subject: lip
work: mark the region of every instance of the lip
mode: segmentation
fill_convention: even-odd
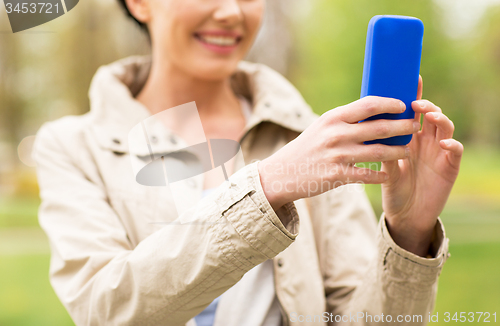
[[[211,31],[206,31],[194,32],[193,36],[202,46],[210,51],[220,54],[229,54],[233,52],[237,48],[241,41],[243,37],[241,34],[233,31],[221,30],[209,30]],[[205,36],[219,36],[232,37],[237,39],[235,45],[227,46],[212,44],[206,42],[201,38]]]

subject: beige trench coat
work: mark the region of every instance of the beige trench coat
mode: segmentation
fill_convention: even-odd
[[[295,88],[280,75],[263,65],[241,62],[232,80],[235,92],[251,100],[253,111],[241,143],[244,160],[235,162],[235,174],[214,192],[183,213],[211,223],[163,224],[157,221],[173,221],[176,217],[168,187],[148,187],[137,184],[131,166],[126,134],[149,115],[148,111],[133,98],[145,81],[150,65],[149,57],[130,57],[99,69],[90,88],[91,111],[81,116],[69,116],[43,125],[37,136],[35,152],[42,202],[39,212],[39,221],[49,238],[52,252],[50,280],[58,296],[77,325],[183,325],[234,284],[250,269],[268,259],[273,259],[276,292],[281,306],[284,325],[371,324],[369,319],[353,319],[354,315],[390,315],[395,321],[398,315],[422,315],[424,324],[433,308],[439,274],[448,255],[447,242],[441,222],[436,226],[434,239],[435,257],[429,259],[415,256],[396,245],[388,233],[383,216],[378,224],[368,200],[360,185],[344,186],[316,197],[286,204],[279,214],[284,214],[291,222],[284,227],[266,199],[259,180],[257,161],[266,158],[299,134],[317,118]],[[171,151],[182,148],[182,140],[166,131],[156,135],[158,150]],[[201,198],[202,182],[190,181],[183,195],[195,198]],[[230,307],[218,307],[225,313],[231,314]]]

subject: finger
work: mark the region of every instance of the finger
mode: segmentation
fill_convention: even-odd
[[[429,121],[429,122],[437,127],[436,133],[436,137],[438,141],[443,139],[452,138],[454,131],[454,125],[452,121],[445,115],[441,113],[435,112],[430,112],[425,114],[425,120]]]
[[[403,113],[406,109],[406,105],[401,101],[397,99],[388,98],[372,96],[367,96],[341,108],[339,113],[342,120],[348,123],[356,123],[378,114],[389,113]]]
[[[440,146],[445,150],[449,151],[448,154],[448,158],[450,163],[453,167],[458,168],[460,164],[461,159],[463,155],[464,147],[460,142],[454,139],[445,139],[440,141]]]
[[[332,159],[333,163],[338,163],[345,164],[365,162],[372,162],[391,161],[401,159],[410,156],[410,150],[408,146],[392,146],[380,144],[374,144],[366,145],[362,144],[360,145],[351,146],[349,153],[338,154],[334,155]]]
[[[437,106],[433,103],[427,100],[421,100],[423,99],[412,102],[412,109],[416,112],[420,113],[435,112],[442,112],[441,108]]]
[[[399,161],[393,160],[395,161],[388,161],[382,162],[382,164],[381,171],[386,172],[389,176],[388,180],[395,180],[399,177],[400,173]]]
[[[421,100],[422,99],[423,91],[423,79],[421,75],[419,75],[419,79],[417,95],[417,100]]]
[[[419,75],[419,80],[417,94],[417,100],[421,100],[422,99],[423,91],[423,79],[421,75]],[[421,113],[419,113],[415,112],[415,116],[414,120],[418,122],[421,122]]]
[[[442,112],[442,110],[431,102],[427,100],[417,100],[419,101],[414,101],[412,104],[412,108],[415,112],[417,114],[425,114],[429,112]],[[436,126],[428,121],[428,120],[424,118],[422,124],[422,131],[430,135],[434,136],[436,133]]]
[[[375,120],[365,121],[356,125],[352,125],[352,129],[354,134],[354,139],[361,142],[378,139],[382,139],[396,136],[407,135],[414,133],[420,130],[420,123],[412,119],[392,120],[387,120],[381,119],[379,120]]]
[[[419,123],[422,124],[421,119],[421,113],[415,113],[414,121]]]
[[[343,168],[345,172],[341,174],[340,181],[344,184],[358,183],[369,184],[380,184],[388,180],[389,176],[385,172],[372,170],[367,168],[359,168],[354,166],[350,166],[347,170],[344,165]]]

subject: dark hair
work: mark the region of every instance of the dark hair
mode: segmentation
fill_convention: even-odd
[[[149,32],[147,26],[143,23],[137,20],[131,13],[128,8],[126,4],[126,0],[118,0],[118,1],[124,10],[127,16],[133,19],[144,32],[149,35]]]

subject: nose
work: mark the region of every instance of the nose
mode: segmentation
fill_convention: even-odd
[[[213,16],[215,20],[221,23],[229,25],[233,25],[241,21],[243,17],[240,5],[239,6],[238,0],[221,0],[220,4],[215,11]]]

